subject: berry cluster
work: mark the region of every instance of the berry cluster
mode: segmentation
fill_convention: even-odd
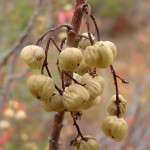
[[[77,46],[70,46],[69,42],[67,38],[63,39],[61,44],[62,45],[58,46],[54,39],[55,32],[59,29],[63,27],[67,28],[67,33],[75,34],[74,33],[72,26],[66,25],[62,25],[52,29],[46,33],[38,40],[37,45],[30,45],[23,48],[20,55],[22,59],[29,67],[33,69],[37,69],[41,68],[41,74],[34,74],[29,77],[27,81],[27,86],[31,94],[39,100],[40,100],[45,111],[50,112],[54,111],[59,112],[63,111],[70,112],[77,130],[78,134],[76,138],[71,142],[72,150],[99,150],[100,146],[99,142],[93,137],[89,135],[83,136],[78,125],[76,121],[80,119],[82,110],[87,110],[95,106],[100,103],[100,97],[103,92],[105,86],[105,82],[104,78],[97,73],[97,69],[105,68],[110,67],[113,75],[116,90],[116,94],[110,98],[107,109],[110,116],[104,119],[102,125],[102,129],[105,134],[109,137],[116,141],[120,141],[126,136],[128,129],[126,121],[122,117],[125,115],[127,102],[119,93],[118,88],[117,79],[120,79],[124,83],[128,82],[117,75],[112,65],[113,62],[117,54],[117,49],[114,43],[107,41],[101,41],[100,38],[97,26],[93,17],[91,16],[95,25],[98,39],[96,40],[95,36],[90,33],[89,28],[89,18],[90,14],[88,5],[83,5],[82,9],[88,16],[87,27],[88,25],[88,32],[86,33],[76,35],[76,43],[72,44]],[[57,59],[57,66],[60,76],[62,87],[60,88],[56,85],[53,79],[49,68],[47,59],[50,42],[53,42],[59,53]],[[43,40],[46,35],[49,35],[45,51],[42,47],[38,46],[39,42]],[[44,75],[44,69],[46,69],[48,76]]]

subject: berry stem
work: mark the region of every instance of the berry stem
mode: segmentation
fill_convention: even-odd
[[[116,92],[116,99],[115,103],[117,108],[117,116],[120,117],[120,110],[119,106],[120,102],[119,97],[119,93],[117,79],[117,75],[112,65],[110,65],[110,68],[113,75],[114,81]]]
[[[91,14],[90,13],[90,18],[91,18],[94,24],[97,35],[97,40],[100,41],[100,34],[97,23],[94,16]],[[85,8],[83,5],[82,11],[87,14],[89,14],[88,10],[87,9],[87,4]]]

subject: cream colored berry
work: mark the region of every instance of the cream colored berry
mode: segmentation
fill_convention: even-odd
[[[83,75],[89,71],[91,67],[88,65],[87,64],[83,58],[80,64],[76,69],[75,71],[80,75]]]
[[[126,122],[123,118],[119,118],[115,116],[108,116],[110,117],[106,117],[103,122],[102,125],[102,129],[105,134],[106,135],[116,141],[120,141],[124,139],[128,132],[128,126]]]
[[[50,99],[46,101],[44,101],[42,102],[44,110],[48,112],[57,111],[57,112],[65,110],[62,99],[62,96],[56,93],[54,93]]]
[[[34,45],[29,45],[25,47],[24,47],[21,52],[20,55],[21,59],[31,68],[33,69],[37,69],[41,68],[42,65],[44,61],[45,57],[45,53],[42,47],[41,47]]]
[[[116,95],[113,95],[110,99],[108,103],[107,110],[110,115],[117,116],[117,109],[115,101],[116,101]],[[119,98],[120,102],[119,104],[120,116],[118,117],[123,117],[125,115],[127,107],[127,102],[123,97],[123,96],[119,94]]]
[[[83,49],[87,48],[86,47],[91,45],[91,43],[89,39],[88,33],[83,33],[82,35],[86,37],[88,38],[86,38],[82,37],[81,41],[79,43],[79,47]],[[92,40],[95,40],[95,38],[91,33]]]
[[[54,92],[55,87],[54,82],[51,78],[44,75],[40,75],[34,74],[35,75],[31,75],[28,79],[27,82],[27,86],[32,95],[40,100],[44,101],[45,100],[50,99],[50,98]]]
[[[88,91],[90,95],[90,99],[94,99],[99,95],[101,95],[104,89],[104,84],[105,84],[104,80],[101,76],[97,75],[93,75],[92,77],[89,73],[87,73],[83,75],[81,79],[80,83],[84,85],[84,86]]]
[[[103,90],[100,84],[94,80],[93,79],[89,79],[87,80],[83,83],[81,78],[81,84],[84,84],[84,86],[89,93],[90,95],[90,99],[94,99],[98,96],[101,95],[101,94]]]
[[[78,84],[73,84],[71,85],[65,89],[65,90],[62,97],[63,97],[63,103],[65,108],[69,111],[75,111],[79,110],[81,105],[87,101],[89,101],[87,100],[91,97],[90,96],[87,90],[82,86]]]
[[[101,86],[103,91],[105,87],[105,79],[101,76],[96,74],[96,75],[93,76],[93,80],[97,81]]]
[[[73,73],[73,78],[80,83],[81,82],[81,78],[82,78],[79,74],[75,73]]]
[[[99,104],[101,100],[100,96],[98,96],[93,100],[94,99],[89,99],[87,102],[83,103],[83,105],[81,107],[82,110],[86,110],[91,108]]]
[[[113,57],[115,58],[117,54],[117,49],[114,43],[109,41],[105,41],[104,43],[106,46],[107,48],[107,46],[110,47],[111,51],[112,49]]]
[[[113,55],[112,51],[108,46],[107,48],[103,42],[96,42],[93,46],[89,46],[85,49],[84,53],[83,57],[84,56],[85,61],[88,65],[92,67],[105,68],[111,65],[113,61]]]
[[[88,141],[86,141],[82,140],[84,139],[79,138],[78,137],[77,142],[73,143],[72,148],[72,150],[100,150],[100,143],[93,137],[89,135],[87,135],[83,137]]]
[[[70,48],[66,48],[63,50],[61,52],[58,59],[59,59],[59,64],[61,68],[65,71],[74,71],[80,64],[83,58],[82,53],[79,49],[71,47]]]

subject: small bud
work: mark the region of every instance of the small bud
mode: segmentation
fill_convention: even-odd
[[[42,101],[50,99],[51,97],[54,92],[55,87],[54,82],[51,78],[43,75],[38,75],[34,74],[36,75],[32,75],[28,78],[27,82],[27,86],[32,95],[38,99]]]
[[[33,69],[37,69],[41,68],[42,64],[43,64],[45,57],[45,53],[43,49],[43,48],[40,47],[35,45],[29,45],[25,47],[24,47],[21,52],[20,55],[21,59],[31,68]]]
[[[128,132],[128,127],[126,122],[123,118],[119,118],[115,116],[108,116],[110,117],[106,117],[103,122],[102,125],[102,129],[105,134],[106,135],[116,141],[120,141],[124,139]]]
[[[76,139],[78,140],[76,141],[72,144],[72,150],[100,150],[100,143],[93,137],[89,135],[84,136],[85,140],[84,140],[80,138]]]
[[[117,116],[117,112],[116,99],[116,95],[113,95],[110,99],[108,103],[107,110],[110,115]],[[123,97],[123,96],[119,94],[119,98],[120,102],[119,104],[120,116],[118,117],[123,117],[125,115],[127,107],[127,102]]]
[[[78,84],[73,84],[71,85],[65,89],[65,90],[62,97],[63,97],[63,103],[65,108],[70,111],[75,111],[79,110],[81,105],[87,101],[90,97],[90,96],[87,90],[82,86]]]
[[[65,71],[74,71],[80,64],[83,58],[82,53],[79,49],[75,48],[71,47],[73,48],[69,47],[71,48],[66,48],[63,50],[61,52],[58,59],[59,59],[59,64],[61,68]]]

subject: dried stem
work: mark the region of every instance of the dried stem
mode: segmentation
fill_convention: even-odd
[[[97,23],[94,16],[91,14],[90,13],[90,18],[91,18],[95,26],[95,28],[97,35],[97,40],[100,41],[100,34]],[[87,9],[87,5],[85,5],[86,7],[83,6],[82,11],[87,14],[89,14],[88,10]]]
[[[120,110],[119,106],[120,102],[119,97],[119,93],[117,79],[117,75],[112,65],[111,64],[110,68],[112,72],[114,80],[114,82],[116,90],[116,101],[115,101],[117,109],[117,116],[120,117]]]
[[[85,86],[80,83],[75,79],[68,73],[64,71],[64,74],[67,76],[76,83],[82,86]]]

